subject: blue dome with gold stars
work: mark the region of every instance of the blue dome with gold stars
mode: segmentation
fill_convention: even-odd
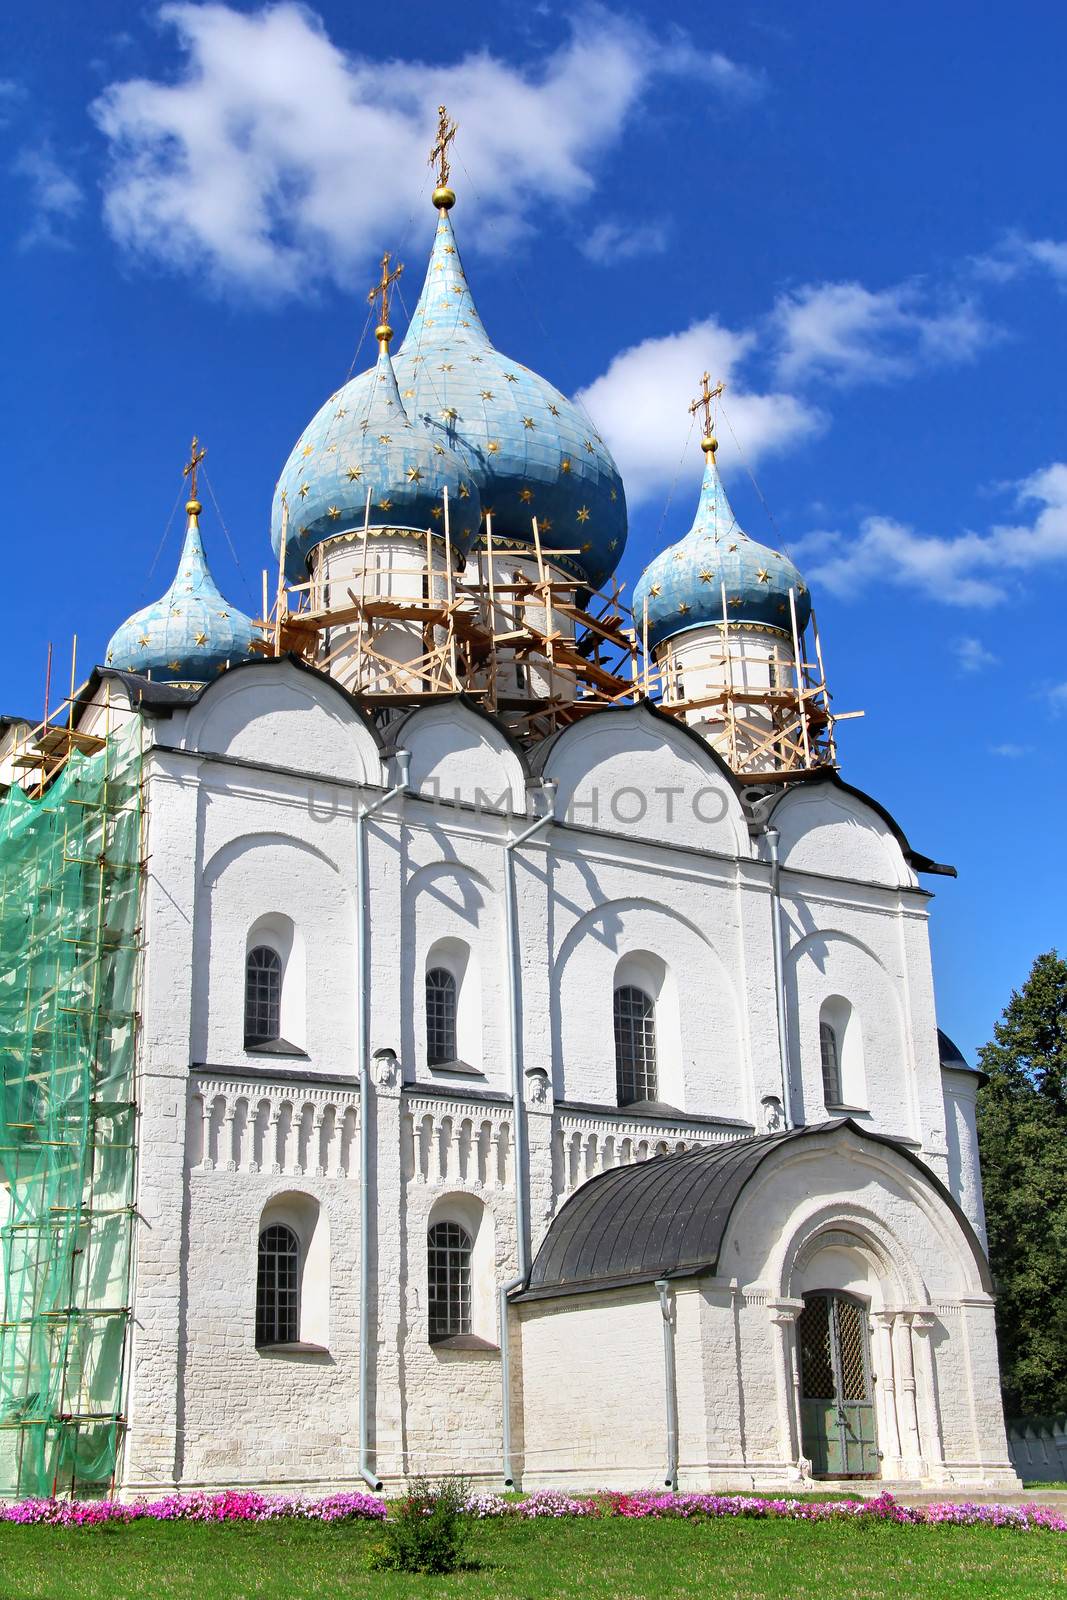
[[[445,418],[433,425],[408,415],[399,393],[386,337],[381,337],[379,359],[374,369],[330,399],[310,423],[283,470],[274,499],[272,535],[276,555],[280,554],[283,506],[288,503],[289,515],[286,536],[286,573],[293,582],[306,576],[308,554],[317,544],[368,525],[377,529],[444,533],[446,489],[449,539],[461,565],[480,528],[481,503],[470,449]]]
[[[634,612],[639,632],[643,627],[646,604],[649,647],[686,630],[723,623],[724,610],[729,622],[757,624],[791,633],[789,594],[793,590],[798,632],[802,634],[812,614],[810,593],[790,557],[755,541],[741,530],[728,500],[716,466],[714,439],[705,442],[705,469],[695,521],[685,537],[656,556],[641,575],[634,592]]]
[[[192,498],[186,506],[189,519],[178,570],[168,590],[156,601],[131,615],[116,631],[107,646],[106,665],[151,677],[153,681],[196,686],[208,683],[227,667],[249,658],[255,630],[251,619],[225,600],[214,581],[206,560],[198,522],[201,504]]]
[[[494,548],[526,551],[533,548],[532,518],[537,517],[542,549],[585,587],[598,589],[619,563],[626,540],[626,507],[621,477],[602,438],[576,405],[546,380],[493,348],[470,295],[449,215],[451,191],[436,192],[439,219],[424,286],[404,340],[394,358],[400,398],[413,425],[419,424],[469,472],[484,514],[491,513]],[[298,521],[301,555],[331,529],[296,512],[296,496],[307,482],[306,503],[317,493],[313,469],[325,472],[335,531],[364,522],[370,430],[363,425],[379,375],[374,368],[350,381],[315,418],[284,470],[275,499],[273,533],[276,553],[280,549],[281,491],[288,495],[291,522]],[[330,449],[330,465],[321,464],[321,452]],[[372,524],[382,523],[372,504]]]

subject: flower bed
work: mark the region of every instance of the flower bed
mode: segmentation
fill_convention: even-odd
[[[468,1513],[476,1519],[601,1518],[710,1520],[727,1518],[780,1519],[803,1522],[848,1521],[922,1525],[991,1526],[1026,1531],[1067,1532],[1067,1519],[1058,1509],[1034,1504],[1018,1506],[948,1502],[906,1507],[886,1493],[870,1499],[819,1501],[703,1493],[605,1493],[581,1498],[546,1489],[514,1500],[490,1493],[472,1493],[465,1502]],[[119,1501],[28,1500],[0,1506],[0,1521],[28,1525],[42,1524],[66,1527],[86,1527],[139,1521],[264,1522],[288,1518],[325,1523],[367,1520],[381,1522],[387,1518],[387,1501],[363,1492],[342,1492],[315,1499],[265,1494],[253,1491],[227,1491],[216,1494],[171,1494],[155,1500]]]

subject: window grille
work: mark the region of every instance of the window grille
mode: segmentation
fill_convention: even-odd
[[[245,1047],[277,1040],[280,1036],[280,1010],[282,963],[277,951],[265,946],[257,946],[249,952],[246,968],[245,1009]]]
[[[429,1338],[431,1342],[471,1332],[471,1269],[472,1239],[463,1227],[453,1222],[442,1222],[430,1227],[428,1235],[428,1292]]]
[[[614,997],[614,1026],[618,1101],[620,1105],[657,1098],[655,1023],[655,1009],[653,999],[638,987],[626,985],[616,989]]]
[[[823,1020],[820,1024],[820,1045],[825,1105],[841,1105],[842,1099],[840,1065],[837,1033],[831,1024]]]
[[[426,989],[427,1062],[432,1065],[456,1061],[458,1057],[457,1042],[457,986],[455,976],[446,969],[436,968],[427,971]]]
[[[296,1342],[298,1338],[298,1306],[299,1244],[294,1231],[284,1224],[272,1224],[260,1233],[258,1255],[256,1318],[256,1346]]]

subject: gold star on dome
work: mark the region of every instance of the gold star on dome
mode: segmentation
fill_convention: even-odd
[[[147,634],[143,634],[138,637],[137,642],[140,647],[145,648],[149,646],[150,642],[149,636]]]
[[[105,659],[105,664],[110,666],[113,661],[113,652],[109,649]]]
[[[788,610],[785,602],[780,601],[778,604],[777,609],[779,612],[784,614]]]
[[[300,485],[299,492],[299,497],[305,500],[310,491],[310,484],[306,481]]]
[[[736,543],[730,543],[727,548],[729,553],[736,553],[738,547]]]
[[[465,319],[461,319],[459,323],[460,328],[461,327],[470,329],[471,325],[469,321]]]
[[[417,355],[412,358],[413,364],[418,364],[425,359],[422,355]]]
[[[368,431],[370,425],[368,419],[363,419],[360,424],[361,431],[365,433]]]
[[[459,485],[459,498],[466,499],[470,497],[470,491],[468,485],[464,482]]]
[[[756,575],[757,581],[763,584],[769,583],[770,579],[770,572],[765,568],[759,568]]]
[[[518,380],[515,374],[511,373],[506,373],[504,374],[506,381],[513,383],[517,382]]]
[[[389,511],[392,507],[392,501],[388,498],[384,498],[378,502],[379,508],[384,511]]]
[[[385,444],[391,444],[391,436],[384,434],[380,434],[378,437],[380,443]]]
[[[487,449],[490,454],[495,454],[500,452],[500,443],[496,440],[489,440]]]
[[[610,498],[612,502],[616,502],[618,497],[616,489],[612,488],[610,492]]]
[[[589,553],[592,548],[591,542],[585,541],[580,548],[582,553]]]
[[[588,507],[584,505],[577,510],[577,521],[580,523],[586,523],[590,518],[590,511]]]
[[[533,494],[529,488],[524,488],[520,491],[519,496],[520,500],[524,503],[528,503],[532,502]]]
[[[728,601],[729,606],[734,609],[740,608],[742,604],[741,596],[731,596]]]
[[[617,538],[613,538],[613,539],[609,541],[609,549],[614,550],[617,548],[619,542]]]
[[[336,443],[332,443],[326,447],[326,453],[336,453],[338,448]]]
[[[571,461],[567,458],[563,458],[560,465],[561,467],[561,472],[569,474],[571,471]]]
[[[436,520],[440,520],[443,514],[443,510],[441,506],[435,506],[431,510],[431,516]]]
[[[417,466],[412,466],[407,469],[407,478],[409,482],[418,484],[421,480],[423,475],[421,469]]]
[[[403,398],[410,398],[414,397],[415,393],[415,389],[408,389],[403,392]]]
[[[588,438],[584,442],[584,447],[588,453],[594,453],[594,447],[592,442]]]
[[[474,354],[469,358],[472,363],[481,363],[484,359],[479,355]]]
[[[449,372],[453,370],[453,364],[449,362],[447,363],[443,363],[439,366],[438,370],[442,372]]]
[[[348,415],[346,407],[340,407],[335,413],[335,419],[339,420]]]
[[[650,587],[649,593],[653,597],[658,597],[661,593],[661,586],[658,582],[654,582]]]
[[[437,271],[444,271],[444,265],[439,262],[435,263],[434,270]]]
[[[327,511],[328,517],[332,520],[336,520],[340,518],[341,514],[340,509],[336,506],[330,506]]]
[[[549,409],[550,414],[556,417],[559,417],[560,413],[558,409],[554,404],[550,404],[548,409]]]
[[[229,620],[230,612],[223,610],[225,611],[221,611],[217,614],[220,619],[225,620]]]
[[[181,662],[176,660],[167,663],[169,669],[173,671],[178,671],[181,667]]]
[[[314,445],[309,444],[302,450],[302,456],[306,458],[310,457],[314,452]]]
[[[536,427],[535,420],[531,417],[523,417],[523,425],[525,429],[530,430]]]
[[[301,525],[298,530],[299,535],[302,536],[308,533],[309,529],[308,525]]]
[[[676,563],[685,560],[683,552],[677,550],[672,554],[672,558]]]
[[[539,528],[541,533],[547,533],[551,531],[553,524],[550,518],[540,518]]]
[[[493,391],[489,390],[482,390],[480,393],[480,397],[484,400],[491,400],[494,398]]]
[[[456,252],[454,246],[450,245],[444,245],[444,252],[453,256]]]
[[[702,569],[699,574],[700,583],[710,584],[713,580],[714,575],[712,571],[707,569]]]
[[[684,615],[688,614],[691,608],[688,602],[684,601],[679,601],[678,610],[680,614]]]
[[[362,477],[362,471],[361,467],[356,466],[347,468],[347,475],[349,483],[359,481]]]
[[[195,635],[195,644],[198,646],[202,646],[206,644],[208,638],[207,634],[203,632],[200,632]]]
[[[446,453],[444,447],[436,443],[434,445],[434,451],[436,455],[442,456]]]

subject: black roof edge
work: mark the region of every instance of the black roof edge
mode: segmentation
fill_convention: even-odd
[[[176,709],[186,709],[198,704],[233,673],[258,670],[284,663],[316,679],[338,696],[357,714],[372,735],[380,753],[384,755],[382,734],[374,721],[372,711],[363,698],[350,692],[330,676],[291,652],[275,656],[254,656],[231,664],[216,678],[196,690],[183,689],[115,668],[96,665],[85,684],[76,696],[76,705],[88,705],[104,678],[118,679],[126,686],[135,709],[142,709],[152,715],[162,718],[171,716]]]
[[[574,730],[601,718],[627,713],[642,712],[678,732],[690,741],[706,763],[712,766],[727,782],[740,801],[743,789],[752,787],[736,775],[721,756],[707,741],[685,722],[667,712],[646,696],[640,696],[631,701],[597,708],[545,738],[537,747],[532,757],[531,765],[539,774],[543,772],[557,743],[563,740]]]
[[[922,1159],[899,1140],[863,1127],[850,1116],[816,1124],[810,1124],[778,1134],[759,1137],[752,1141],[728,1141],[704,1147],[707,1153],[721,1152],[729,1145],[760,1142],[763,1149],[734,1199],[722,1227],[721,1238],[725,1238],[740,1198],[763,1162],[778,1149],[803,1137],[838,1133],[847,1129],[861,1138],[893,1150],[914,1168],[946,1203],[960,1226],[972,1250],[984,1291],[994,1296],[996,1288],[987,1257],[970,1221],[948,1188]],[[533,1292],[528,1287],[534,1263],[532,1260],[524,1281],[507,1298],[521,1303],[527,1299],[564,1298],[570,1293],[590,1293],[609,1286],[605,1282],[588,1283],[584,1289],[574,1289],[570,1286],[546,1286]],[[625,1280],[627,1285],[635,1286],[665,1278],[700,1275],[714,1271],[718,1263],[718,1255],[713,1260],[690,1268],[637,1273]],[[590,1185],[618,1174],[619,1168],[612,1168],[593,1177],[574,1191],[554,1218],[550,1229],[576,1197],[587,1193]],[[685,1160],[697,1153],[692,1148],[680,1155],[668,1154],[655,1157],[643,1165],[647,1168],[657,1161]]]
[[[931,858],[913,849],[900,825],[884,805],[866,792],[846,781],[835,768],[828,767],[818,769],[804,775],[807,783],[826,782],[857,799],[872,809],[883,820],[898,842],[907,861],[918,872],[955,878],[959,875],[955,866],[936,862]],[[789,783],[769,812],[770,817],[794,787]]]

